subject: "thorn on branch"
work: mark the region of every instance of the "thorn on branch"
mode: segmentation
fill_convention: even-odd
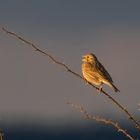
[[[133,120],[133,117],[129,117],[130,120]]]
[[[66,70],[69,72],[71,72],[71,70],[69,69]]]
[[[35,51],[39,51],[39,49],[37,48],[35,48]]]

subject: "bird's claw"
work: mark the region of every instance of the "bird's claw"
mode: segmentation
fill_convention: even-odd
[[[104,87],[99,87],[98,92],[100,94],[103,88]]]

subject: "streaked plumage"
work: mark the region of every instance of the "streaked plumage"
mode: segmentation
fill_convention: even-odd
[[[100,87],[101,89],[103,84],[107,84],[109,86],[116,92],[120,91],[118,90],[120,89],[117,89],[113,83],[113,81],[111,77],[107,71],[104,67],[98,60],[96,56],[94,54],[90,53],[91,54],[84,55],[82,60],[83,62],[82,67],[82,71],[83,75],[86,80],[94,85],[96,85]]]

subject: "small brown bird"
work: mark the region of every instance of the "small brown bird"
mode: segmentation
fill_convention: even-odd
[[[102,85],[105,84],[106,84],[112,88],[115,92],[120,92],[118,88],[113,84],[113,81],[111,77],[104,67],[98,60],[96,56],[93,54],[92,53],[84,55],[82,61],[83,61],[82,66],[82,72],[85,79],[92,84],[95,85],[99,86],[100,91],[102,89]]]

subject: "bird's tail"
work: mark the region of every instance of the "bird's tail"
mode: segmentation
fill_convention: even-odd
[[[112,83],[110,83],[110,87],[116,92],[120,92],[120,90]]]

